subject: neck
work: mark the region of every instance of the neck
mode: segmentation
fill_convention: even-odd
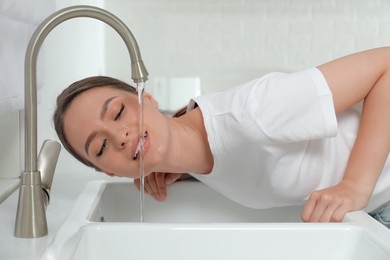
[[[164,172],[181,173],[195,173],[206,174],[212,171],[213,163],[213,159],[207,138],[207,134],[205,130],[202,113],[198,107],[183,116],[169,119],[170,129],[170,150],[167,159]]]

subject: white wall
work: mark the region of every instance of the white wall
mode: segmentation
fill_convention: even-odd
[[[0,148],[0,165],[1,169],[0,174],[0,179],[9,179],[16,178],[20,175],[21,167],[19,161],[20,153],[20,149],[21,145],[19,141],[20,140],[19,123],[19,118],[18,111],[13,111],[15,112],[0,113]],[[1,188],[0,191],[1,194]]]
[[[54,10],[54,0],[0,0],[0,87],[1,91],[0,100],[0,177],[0,201],[2,200],[1,191],[11,189],[17,184],[21,169],[20,157],[21,153],[21,137],[19,121],[19,109],[23,108],[24,100],[24,66],[25,52],[30,38],[39,22]]]
[[[213,0],[82,0],[56,0],[58,9],[71,5],[84,4],[103,6],[126,22],[136,37],[141,49],[143,59],[150,73],[150,80],[147,84],[152,84],[156,76],[200,76],[204,93],[218,91],[259,76],[266,72],[275,70],[292,71],[315,65],[345,54],[361,50],[390,44],[390,1],[383,0]],[[86,76],[100,74],[105,74],[130,81],[130,72],[129,57],[121,40],[111,28],[107,29],[105,42],[103,36],[103,26],[100,22],[87,19],[80,19],[66,22],[50,33],[44,44],[45,55],[40,55],[40,59],[44,59],[44,85],[41,91],[38,112],[38,141],[39,147],[45,138],[57,139],[51,119],[55,104],[55,99],[62,89],[72,82]],[[69,171],[92,172],[62,151],[58,166]],[[9,127],[1,122],[0,132],[9,131]],[[7,149],[2,149],[0,156],[7,155]],[[17,135],[10,137],[16,142]],[[5,176],[5,172],[0,172],[0,176]],[[7,138],[3,143],[9,143]]]
[[[114,13],[126,22],[135,35],[140,46],[144,62],[150,74],[150,80],[146,86],[146,90],[156,76],[200,76],[204,93],[219,91],[250,80],[270,71],[293,71],[319,64],[334,58],[354,52],[379,46],[390,45],[390,1],[384,0],[216,0],[105,0],[106,8]],[[129,80],[129,64],[127,55],[118,38],[110,32],[106,36],[107,46],[106,59],[107,73],[125,80]]]
[[[38,71],[44,73],[38,73],[38,82],[43,84],[39,92],[38,117],[38,150],[45,139],[58,139],[55,133],[52,121],[52,116],[55,106],[55,101],[58,94],[68,85],[74,81],[87,76],[99,74],[104,74],[104,40],[103,36],[104,30],[104,25],[99,21],[86,18],[80,18],[67,21],[55,28],[49,34],[45,40],[39,53],[38,62]],[[19,122],[19,115],[18,111],[14,111],[0,114],[0,144],[2,148],[0,151],[0,179],[10,179],[19,177],[21,171],[24,170],[24,153],[23,144],[19,141],[24,138],[23,115],[23,111],[20,113],[21,117]],[[65,150],[62,150],[58,164],[58,168],[66,170],[60,172],[72,171],[85,172],[95,172],[92,170],[83,166],[69,155]],[[86,4],[103,7],[102,0],[56,0],[56,10],[72,5],[81,4]],[[0,194],[3,188],[0,184]]]
[[[53,139],[58,140],[52,121],[52,116],[55,106],[56,96],[67,86],[75,81],[88,76],[100,74],[104,74],[105,66],[104,62],[103,23],[99,21],[88,18],[78,18],[67,21],[55,28],[49,34],[43,44],[44,52],[38,59],[44,59],[44,73],[43,86],[40,92],[40,101],[38,107],[38,144],[39,148],[44,139]],[[72,157],[63,149],[62,149],[57,167],[61,169],[66,169],[65,171],[89,172],[94,173],[94,171],[84,166]],[[102,7],[102,0],[56,0],[57,6],[57,10],[71,5],[84,4],[92,5]]]

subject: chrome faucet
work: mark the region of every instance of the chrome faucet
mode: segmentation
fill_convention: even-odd
[[[49,200],[51,183],[53,178],[55,168],[60,150],[60,144],[55,141],[46,140],[43,145],[39,155],[37,158],[37,102],[36,63],[38,54],[44,40],[51,30],[61,23],[72,18],[83,17],[93,18],[101,21],[111,26],[121,37],[124,41],[130,55],[132,74],[132,78],[135,83],[145,82],[148,78],[148,73],[142,61],[138,45],[133,35],[126,25],[114,15],[103,9],[91,6],[85,6],[81,5],[65,8],[54,13],[44,20],[35,31],[31,39],[27,48],[25,60],[25,170],[21,175],[21,183],[19,193],[19,199],[15,224],[15,231],[14,236],[22,238],[34,238],[44,236],[48,234],[45,208]]]

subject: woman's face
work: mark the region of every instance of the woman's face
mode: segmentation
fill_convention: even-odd
[[[139,161],[140,157],[138,150],[140,141],[138,127],[139,127],[138,112],[138,98],[136,94],[117,89],[110,87],[96,87],[83,92],[73,100],[64,117],[64,130],[66,138],[75,151],[106,173],[112,175],[135,178],[139,178]],[[145,148],[144,157],[145,175],[158,170],[158,167],[164,159],[166,153],[169,136],[169,132],[166,117],[157,111],[157,103],[150,95],[145,93],[144,96],[144,129],[145,135],[144,150]]]

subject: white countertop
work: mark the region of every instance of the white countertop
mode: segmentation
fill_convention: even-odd
[[[77,198],[87,183],[90,181],[98,179],[106,179],[111,178],[99,173],[74,172],[70,173],[63,170],[58,170],[54,176],[51,194],[51,201],[46,211],[48,226],[48,236],[42,238],[26,239],[15,238],[13,234],[19,193],[19,188],[8,198],[4,202],[0,204],[0,260],[32,260],[41,259],[42,255],[64,220],[72,208]]]

